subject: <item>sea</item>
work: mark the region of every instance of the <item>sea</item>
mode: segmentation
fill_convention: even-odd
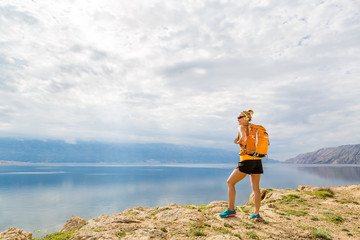
[[[118,213],[130,208],[139,206],[146,207],[154,207],[165,206],[171,203],[179,205],[203,205],[215,201],[227,200],[227,179],[237,164],[187,164],[165,165],[115,165],[67,164],[0,165],[0,232],[4,231],[10,227],[20,228],[27,232],[33,232],[33,237],[41,237],[60,230],[66,221],[73,215],[89,220],[102,214],[108,215]],[[360,184],[360,165],[314,165],[272,164],[264,164],[264,173],[261,177],[260,188],[269,188],[296,189],[300,185],[307,185],[323,187]],[[251,191],[250,180],[248,176],[236,185],[236,205],[242,205],[247,202]]]

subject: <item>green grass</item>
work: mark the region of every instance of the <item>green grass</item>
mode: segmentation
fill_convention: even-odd
[[[137,212],[130,212],[126,213],[129,215],[133,215],[134,216],[140,214]]]
[[[212,226],[206,223],[200,222],[192,222],[194,223],[189,223],[190,226],[196,228],[203,228],[210,227]]]
[[[160,230],[166,233],[167,232],[169,231],[164,227],[163,227],[161,228],[160,229]]]
[[[155,211],[150,214],[153,216],[154,216],[159,213],[161,212],[158,210]]]
[[[75,234],[75,232],[58,232],[54,233],[47,235],[44,237],[39,239],[35,238],[32,239],[37,240],[68,240],[74,236]]]
[[[315,221],[319,221],[320,219],[318,217],[314,216],[310,218],[312,219],[310,220]]]
[[[206,205],[205,205],[198,206],[198,209],[203,210],[207,210],[213,208],[213,206],[210,206],[210,207]]]
[[[120,237],[125,237],[126,235],[126,231],[121,231],[117,233],[117,236]]]
[[[241,222],[242,225],[247,229],[254,229],[255,227],[255,226],[246,222]]]
[[[231,232],[231,231],[222,227],[213,227],[213,230],[222,234],[230,234]]]
[[[233,236],[238,237],[240,239],[242,239],[240,235],[238,234],[233,234]]]
[[[233,228],[235,228],[233,226],[227,223],[224,223],[224,227]]]
[[[342,204],[347,204],[352,203],[358,205],[360,204],[356,201],[347,199],[342,199],[337,201],[340,202]]]
[[[258,239],[259,238],[257,234],[251,231],[245,233],[251,238],[254,239]]]
[[[344,218],[343,218],[339,215],[329,211],[324,211],[321,213],[325,216],[324,220],[327,221],[332,222],[336,224],[338,224],[344,222]]]
[[[308,205],[307,200],[303,198],[296,194],[287,194],[289,195],[282,196],[282,200],[278,202],[280,203],[278,204],[288,205],[293,204],[304,205]]]
[[[313,230],[312,235],[317,238],[328,239],[332,239],[331,235],[328,231],[327,229],[315,229],[317,230]]]
[[[206,234],[202,231],[197,230],[193,229],[191,229],[190,232],[191,235],[196,236],[205,236]]]
[[[287,210],[281,210],[285,213],[289,215],[300,216],[304,216],[308,214],[308,212],[303,210],[285,209]]]
[[[315,229],[313,228],[315,227],[309,226],[297,225],[298,228],[306,230],[312,229],[311,230]]]
[[[312,195],[317,196],[324,199],[327,198],[333,198],[334,196],[334,192],[332,190],[325,188],[324,189],[320,189],[316,191],[312,192],[305,191],[303,192],[309,195]]]

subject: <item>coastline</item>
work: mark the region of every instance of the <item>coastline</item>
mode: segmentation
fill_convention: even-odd
[[[170,204],[166,206],[153,208],[137,207],[111,215],[104,215],[88,220],[74,216],[66,222],[64,226],[59,232],[48,235],[42,239],[46,240],[57,239],[71,239],[75,240],[96,239],[222,239],[312,239],[320,238],[325,239],[360,239],[360,185],[351,185],[347,186],[320,188],[322,187],[300,186],[296,189],[262,189],[262,201],[261,214],[264,221],[256,222],[249,219],[252,209],[252,201],[248,201],[245,205],[237,208],[237,213],[235,217],[223,219],[217,215],[227,207],[227,201],[215,201],[208,204],[199,206],[195,205],[180,206],[175,204]],[[20,239],[27,240],[33,239],[31,233],[26,233],[19,229],[12,228],[0,233],[0,240]]]

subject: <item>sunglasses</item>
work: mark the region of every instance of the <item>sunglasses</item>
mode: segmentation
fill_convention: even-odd
[[[238,120],[245,117],[247,116],[238,116],[237,118]]]

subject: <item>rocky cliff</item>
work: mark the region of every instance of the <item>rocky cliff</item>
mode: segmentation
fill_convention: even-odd
[[[132,239],[136,240],[163,239],[179,240],[186,239],[230,240],[243,239],[360,239],[360,226],[359,222],[360,214],[360,184],[351,186],[322,188],[306,186],[299,186],[297,190],[285,189],[262,189],[262,205],[261,209],[262,221],[254,221],[248,218],[253,210],[252,195],[246,205],[237,207],[237,216],[223,219],[219,217],[219,213],[225,210],[228,202],[220,201],[214,201],[207,205],[197,206],[193,205],[183,206],[172,204],[162,207],[152,208],[138,207],[119,213],[107,216],[103,215],[93,219],[87,220],[74,216],[66,222],[61,231],[46,236],[41,240],[63,240],[67,239],[76,240],[105,240]],[[4,232],[0,233],[0,240],[31,240],[31,234],[15,228],[11,228]]]
[[[286,163],[305,164],[360,164],[360,144],[355,145],[346,145],[333,148],[328,148],[320,149],[314,152],[312,152],[301,154],[293,158],[287,160]]]

